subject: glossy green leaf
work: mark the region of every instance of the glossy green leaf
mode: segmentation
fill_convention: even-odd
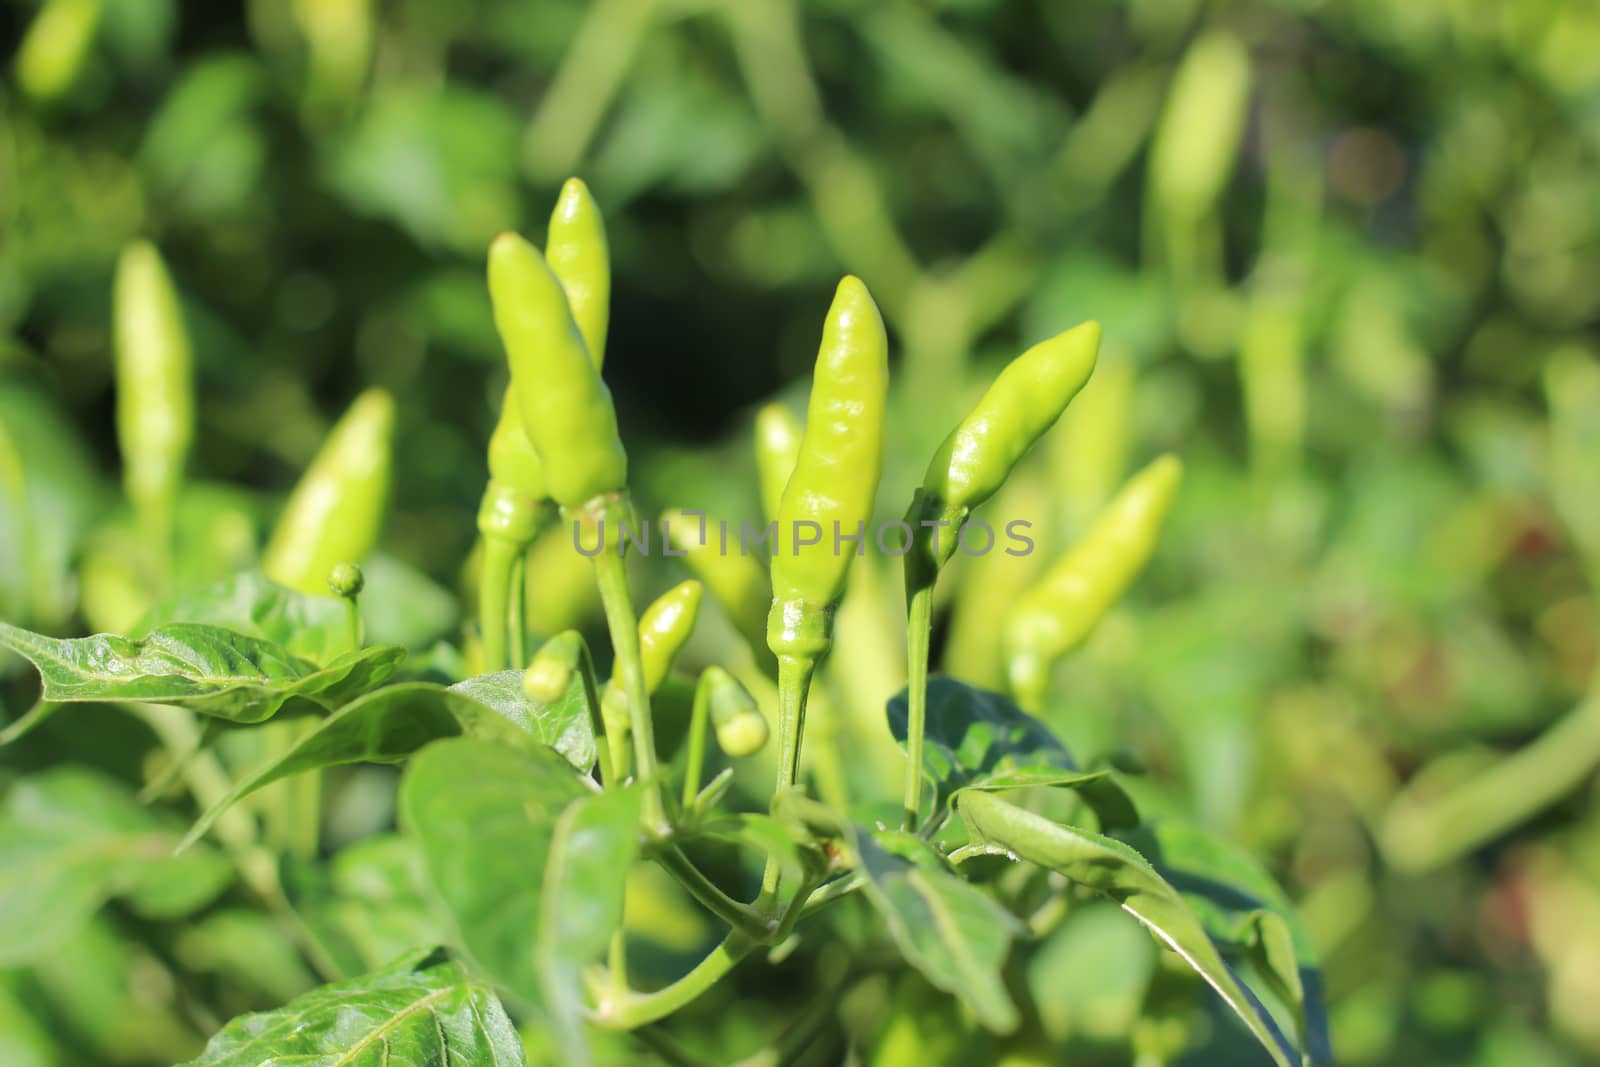
[[[388,1067],[400,1064],[436,1064],[454,1067],[517,1067],[525,1062],[520,1038],[492,990],[470,978],[461,966],[432,948],[412,952],[377,973],[309,991],[278,1010],[239,1017],[224,1027],[186,1067],[259,1067],[269,1064],[339,1067]]]
[[[551,703],[540,703],[529,698],[523,690],[521,671],[509,670],[469,678],[452,686],[451,691],[469,698],[492,709],[542,744],[560,753],[580,771],[587,772],[594,767],[597,755],[594,727],[595,719],[581,675],[575,672],[562,696]]]
[[[896,833],[867,834],[857,831],[853,844],[855,864],[866,880],[865,893],[885,921],[902,954],[931,984],[962,999],[987,1029],[1008,1034],[1018,1026],[1019,1017],[1000,975],[1012,938],[1022,932],[1021,923],[984,892],[961,878],[936,851],[914,836]]]
[[[199,818],[182,842],[183,848],[200,838],[223,812],[246,796],[281,778],[332,766],[364,762],[386,764],[401,762],[433,740],[464,735],[513,746],[544,743],[552,737],[568,748],[589,761],[577,768],[585,772],[594,765],[594,742],[585,705],[580,718],[573,716],[570,704],[540,706],[521,694],[520,687],[501,675],[468,681],[481,684],[447,688],[430,682],[401,683],[373,691],[345,705],[302,737],[286,752],[276,756],[244,778]],[[495,696],[493,705],[468,694]],[[546,710],[555,709],[550,716],[554,724],[547,723]]]
[[[534,962],[543,995],[543,1002],[555,1028],[568,1064],[586,1064],[592,1061],[584,1032],[581,969],[601,955],[622,923],[624,896],[628,873],[638,856],[641,791],[637,786],[579,798],[560,813],[551,838],[540,903],[539,927],[534,949]]]
[[[1025,712],[1002,695],[973,687],[945,675],[929,678],[923,773],[936,784],[940,804],[948,803],[959,789],[970,788],[1000,791],[1044,786],[1070,788],[1080,792],[1096,811],[1105,830],[1137,825],[1139,815],[1109,772],[1078,772],[1068,750],[1041,721]],[[904,749],[908,724],[908,704],[904,690],[891,699],[886,707],[891,732]]]
[[[461,943],[486,973],[525,1001],[538,1002],[540,991],[533,961],[533,941],[540,919],[540,898],[555,821],[571,802],[592,793],[568,762],[551,749],[513,749],[466,737],[434,742],[412,759],[401,782],[400,796],[401,824],[420,845],[430,887],[453,922]]]
[[[1259,1000],[1222,956],[1201,921],[1179,893],[1136,850],[1121,841],[1069,826],[1062,826],[980,791],[964,792],[958,808],[974,838],[989,843],[1022,860],[1044,867],[1111,898],[1142,922],[1151,933],[1184,959],[1221,996],[1280,1067],[1299,1067],[1303,1058]]]
[[[215,898],[233,878],[232,865],[214,852],[201,848],[179,858],[171,855],[178,836],[118,782],[87,769],[59,768],[19,780],[11,787],[0,810],[0,966],[26,962],[48,952],[76,933],[111,896],[123,896],[135,910],[152,918],[174,918],[191,913]]]
[[[173,623],[196,623],[220,627],[276,644],[293,655],[319,664],[328,662],[349,649],[350,638],[346,604],[334,596],[312,596],[278,584],[257,571],[247,571],[201,588],[179,592],[157,603],[129,636],[138,637]]]
[[[40,673],[43,699],[54,701],[135,701],[178,705],[234,722],[255,723],[271,717],[292,702],[302,700],[333,708],[377,685],[394,670],[406,653],[394,646],[377,646],[342,655],[321,669],[270,642],[211,626],[174,622],[137,639],[105,634],[76,639],[53,639],[0,622],[0,644],[27,658]]]
[[[1212,940],[1256,960],[1295,1012],[1300,1041],[1313,1063],[1332,1060],[1316,950],[1306,929],[1287,897],[1261,865],[1244,850],[1194,824],[1172,819],[1161,819],[1131,833],[1115,835],[1138,850],[1196,913]]]

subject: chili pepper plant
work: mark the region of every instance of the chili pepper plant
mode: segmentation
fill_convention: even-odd
[[[185,469],[197,409],[187,328],[159,251],[140,242],[122,256],[114,291],[118,426],[128,507],[118,604],[119,631],[63,639],[0,623],[0,644],[38,669],[39,703],[5,733],[14,742],[45,720],[119,708],[159,740],[140,795],[90,767],[54,768],[15,781],[0,813],[0,963],[68,961],[105,921],[137,925],[150,948],[148,966],[180,993],[126,1028],[139,1058],[226,1067],[266,1064],[899,1063],[1065,1062],[1049,1023],[1071,991],[1030,980],[1038,946],[1072,914],[1110,905],[1160,965],[1129,1047],[1097,1054],[1158,1064],[1178,1057],[1205,1017],[1232,1036],[1233,1060],[1290,1066],[1330,1060],[1315,954],[1285,896],[1248,855],[1170,810],[1152,816],[1132,760],[1079,761],[1040,719],[1053,667],[1085,640],[1144,569],[1182,480],[1179,458],[1160,455],[1116,492],[1080,539],[1021,590],[942,578],[964,565],[965,533],[1094,374],[1101,327],[1074,323],[1011,361],[931,456],[920,485],[883,485],[891,345],[866,281],[844,277],[825,315],[805,416],[774,403],[755,419],[762,538],[753,553],[700,513],[642,514],[629,492],[629,459],[602,371],[610,312],[610,268],[602,214],[580,180],[563,188],[542,247],[505,233],[488,250],[488,291],[511,377],[492,438],[460,639],[420,650],[383,638],[384,615],[367,604],[399,579],[378,563],[398,398],[373,389],[354,400],[288,498],[258,559],[196,559],[185,515]],[[904,618],[905,686],[870,725],[852,721],[829,655],[872,632],[871,616]],[[538,633],[526,610],[542,596],[527,562],[542,534],[589,573],[606,631]],[[996,623],[1003,692],[930,672],[936,619],[970,601]],[[393,825],[345,828],[324,811],[329,792],[356,780],[394,785]],[[653,603],[640,598],[638,560],[678,570]],[[396,765],[398,777],[351,779],[353,765]],[[880,496],[905,509],[901,522],[874,522]],[[712,630],[687,670],[696,628]]]

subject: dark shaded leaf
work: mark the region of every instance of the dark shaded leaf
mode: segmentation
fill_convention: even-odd
[[[1116,901],[1187,962],[1226,1002],[1280,1067],[1298,1067],[1303,1059],[1261,1002],[1225,960],[1198,917],[1179,894],[1137,851],[1121,841],[1077,828],[1059,825],[981,791],[966,791],[958,808],[974,838],[994,845],[1023,860],[1057,872]]]
[[[275,1011],[242,1016],[229,1023],[187,1067],[260,1067],[264,1064],[314,1064],[323,1067],[387,1067],[400,1064],[447,1064],[453,1067],[515,1067],[525,1062],[520,1038],[491,989],[470,979],[462,967],[433,948],[413,952],[377,973],[310,991]]]
[[[959,789],[974,788],[997,791],[1045,786],[1072,788],[1083,794],[1107,830],[1138,825],[1138,815],[1132,803],[1108,772],[1079,772],[1066,748],[1043,723],[1000,694],[974,688],[947,676],[933,676],[928,682],[928,703],[923,754],[924,773],[936,784],[938,805],[948,804]],[[906,746],[909,709],[904,689],[886,705],[891,732],[902,747]]]
[[[1115,835],[1135,847],[1182,896],[1201,921],[1212,940],[1251,957],[1276,986],[1278,992],[1295,1012],[1300,1041],[1314,1063],[1330,1062],[1332,1057],[1316,951],[1307,930],[1284,893],[1255,859],[1240,848],[1195,824],[1164,818],[1131,833]]]

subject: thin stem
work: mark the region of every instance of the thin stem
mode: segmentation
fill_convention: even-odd
[[[527,635],[525,617],[526,595],[526,552],[523,546],[519,546],[510,573],[506,627],[509,635],[509,655],[511,668],[519,670],[526,668],[528,661],[526,642]]]
[[[701,963],[675,982],[659,990],[647,993],[631,992],[598,1005],[593,1020],[600,1026],[616,1029],[634,1029],[666,1017],[695,1001],[757,947],[756,941],[735,930],[731,932]]]
[[[347,977],[291,905],[283,891],[273,856],[258,844],[256,824],[242,807],[231,807],[220,815],[210,830],[233,861],[245,885],[286,924],[317,971],[326,981],[337,981]],[[170,705],[128,704],[130,709],[150,727],[171,757],[182,761],[182,776],[197,805],[204,810],[212,808],[230,793],[232,783],[215,754],[201,746],[201,734],[190,711]]]
[[[864,879],[858,874],[847,874],[827,883],[809,895],[798,912],[795,922],[801,921],[811,916],[821,909],[859,889],[864,885]]]
[[[690,724],[686,743],[687,747],[685,774],[682,793],[682,809],[686,812],[693,810],[697,801],[702,777],[707,740],[710,699],[710,687],[707,673],[702,673],[695,687]]]
[[[650,705],[639,644],[636,615],[630,598],[624,561],[620,551],[607,548],[594,557],[595,572],[616,660],[616,671],[621,675],[627,700],[637,776],[646,783],[643,816],[646,825],[664,833],[665,828]]]
[[[905,775],[903,829],[914,832],[918,824],[923,783],[922,768],[927,705],[928,664],[931,626],[932,582],[930,581],[912,593],[908,609],[907,637],[908,653],[908,696],[907,763]]]
[[[285,780],[287,842],[290,853],[307,859],[315,859],[320,849],[321,802],[322,770],[308,770]],[[290,750],[320,725],[320,719],[308,718],[302,722],[295,723],[285,745],[285,751]]]
[[[479,587],[479,624],[485,671],[491,673],[508,669],[507,632],[515,564],[522,554],[517,542],[501,536],[486,535],[483,542],[483,553]]]
[[[685,889],[709,911],[738,931],[756,941],[769,941],[775,927],[771,921],[750,907],[732,898],[717,886],[676,846],[661,850],[655,857],[658,863],[676,878]]]
[[[798,777],[806,704],[812,679],[816,666],[816,658],[807,656],[784,655],[779,657],[779,726],[780,746],[775,795],[795,787]],[[764,909],[775,907],[781,874],[781,864],[776,856],[770,856],[764,873],[760,900]]]

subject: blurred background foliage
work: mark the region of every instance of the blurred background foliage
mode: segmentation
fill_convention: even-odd
[[[256,0],[243,4],[144,0],[7,0],[0,14],[8,61],[0,112],[0,617],[61,633],[126,624],[144,606],[117,501],[109,305],[114,257],[136,235],[155,239],[172,265],[196,345],[201,415],[186,567],[203,577],[250,563],[272,506],[359,387],[382,384],[399,396],[398,478],[386,542],[396,603],[368,609],[420,646],[453,628],[448,590],[470,584],[474,513],[504,371],[483,286],[483,250],[500,229],[537,233],[562,178],[583,175],[608,216],[616,275],[609,377],[647,512],[677,504],[754,522],[759,509],[747,438],[753,406],[776,393],[798,403],[830,289],[844,270],[868,281],[891,329],[898,386],[882,517],[898,516],[929,452],[1005,358],[1087,317],[1105,324],[1098,378],[991,513],[1034,522],[1042,548],[1033,558],[969,561],[937,635],[948,671],[998,685],[997,618],[1133,466],[1160,449],[1182,453],[1190,474],[1150,576],[1055,680],[1050,719],[1082,756],[1122,750],[1149,767],[1150,804],[1181,804],[1268,858],[1303,908],[1322,952],[1340,1063],[1552,1066],[1600,1061],[1600,696],[1596,698],[1600,373],[1600,8],[1580,0],[1485,3],[1281,0],[810,0]],[[160,959],[224,971],[253,917],[223,912],[155,949],[97,919],[49,969],[0,977],[0,1061],[54,1064],[29,1037],[53,1018],[95,1062],[159,1060],[187,1038]],[[1027,963],[1048,1036],[1086,1050],[1075,1062],[1165,1062],[1161,1013],[1139,1015],[1158,966],[1146,942],[1086,906]],[[866,750],[883,750],[882,703],[904,675],[893,571],[867,565],[833,665],[833,701]],[[14,768],[63,757],[124,764],[128,726],[101,715],[9,752]],[[535,551],[532,617],[549,631],[595,612],[559,543]],[[281,998],[307,981],[292,955],[257,982]],[[657,914],[636,921],[691,948],[702,933]],[[915,1040],[931,1048],[947,1025],[931,1007]],[[1199,1058],[1242,1063],[1225,1044]]]

